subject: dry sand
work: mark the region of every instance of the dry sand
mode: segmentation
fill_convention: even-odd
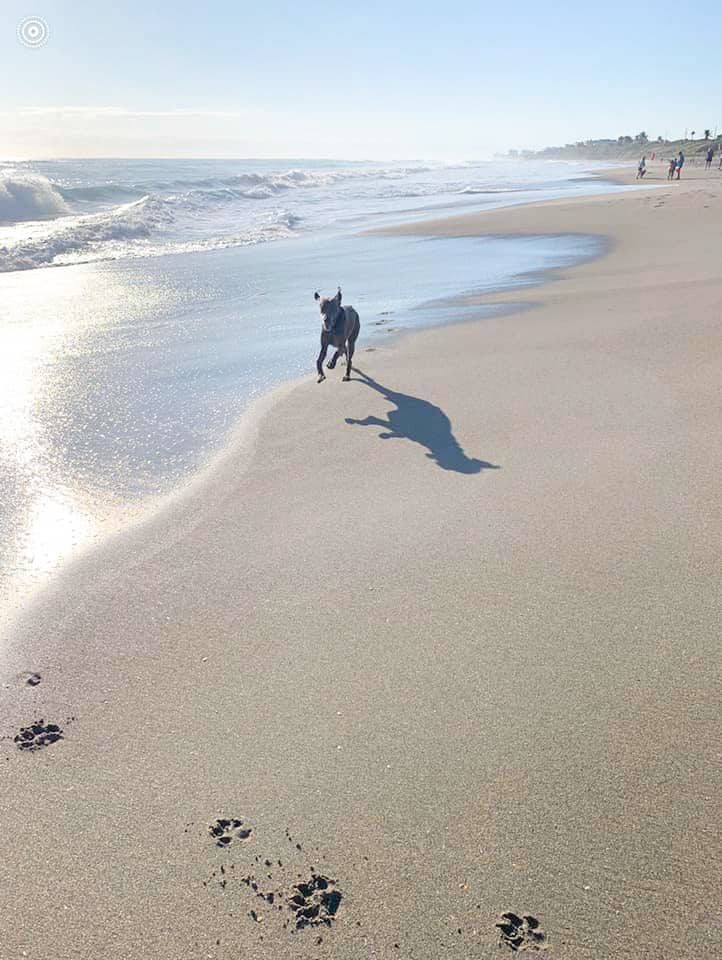
[[[432,224],[436,234],[598,232],[611,240],[608,256],[556,275],[548,285],[495,298],[527,307],[509,315],[409,336],[372,353],[356,354],[366,378],[342,385],[340,369],[319,387],[313,377],[266,400],[223,463],[155,518],[76,563],[15,627],[3,664],[0,943],[1,960],[197,960],[201,958],[490,958],[510,952],[495,924],[505,910],[537,917],[549,958],[694,958],[720,956],[720,599],[721,178],[686,179],[651,191],[509,209]],[[61,725],[65,737],[35,752],[19,750],[13,739],[20,727],[39,717]],[[331,924],[299,929],[286,900],[293,893],[333,915]],[[243,819],[225,848],[208,831],[218,817]],[[325,889],[291,890],[314,873],[337,881]],[[31,687],[20,672],[37,671],[43,679]]]

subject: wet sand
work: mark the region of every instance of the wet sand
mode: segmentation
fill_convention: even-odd
[[[392,347],[365,352],[362,329],[354,382],[342,384],[341,370],[282,389],[247,418],[231,451],[198,483],[153,518],[78,561],[6,634],[2,680],[0,957],[46,960],[249,958],[471,958],[542,949],[557,958],[686,958],[718,955],[722,944],[720,924],[719,548],[722,523],[719,475],[722,270],[719,257],[721,178],[685,170],[686,180],[652,191],[542,204],[440,221],[424,228],[437,234],[596,233],[610,238],[607,256],[556,275],[547,285],[492,298],[517,312],[402,338]]]

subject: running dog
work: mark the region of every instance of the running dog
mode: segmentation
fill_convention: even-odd
[[[347,362],[345,375],[343,381],[350,381],[352,357],[360,330],[359,315],[352,306],[341,307],[342,294],[340,286],[336,295],[332,298],[323,297],[316,291],[313,297],[319,304],[322,323],[321,340],[321,348],[317,361],[318,384],[327,379],[322,368],[329,346],[336,347],[334,355],[327,363],[327,368],[333,369],[341,356],[345,353]]]

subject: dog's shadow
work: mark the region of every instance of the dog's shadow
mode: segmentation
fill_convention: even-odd
[[[386,421],[372,415],[362,419],[346,418],[347,424],[380,427],[384,431],[379,434],[380,439],[407,439],[426,448],[426,456],[443,469],[463,474],[477,474],[486,469],[501,469],[498,465],[478,459],[468,457],[453,434],[450,421],[441,408],[425,400],[393,390],[382,385],[358,369],[354,368],[358,380],[377,392],[396,406],[388,411]]]

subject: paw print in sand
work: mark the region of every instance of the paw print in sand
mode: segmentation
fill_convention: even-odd
[[[308,881],[299,883],[294,886],[292,895],[288,900],[288,904],[291,910],[295,915],[295,925],[297,929],[302,929],[307,926],[315,926],[323,924],[330,926],[339,908],[342,898],[341,892],[329,888],[334,885],[335,881],[313,873]]]
[[[24,672],[17,676],[18,681],[23,683],[27,686],[33,687],[39,685],[42,679],[41,675],[36,672]]]
[[[520,917],[513,913],[508,912],[501,915],[501,920],[495,924],[500,931],[500,943],[506,945],[513,951],[528,950],[546,950],[545,935],[540,928],[538,919],[530,915]]]
[[[243,825],[243,820],[235,818],[230,819],[218,819],[214,824],[209,827],[209,832],[216,842],[217,846],[223,848],[228,847],[234,838],[242,841],[248,839],[252,833],[252,829]]]
[[[18,734],[14,737],[14,741],[17,745],[18,749],[26,751],[37,751],[63,738],[63,731],[56,723],[46,723],[42,717],[26,728],[22,728]]]

